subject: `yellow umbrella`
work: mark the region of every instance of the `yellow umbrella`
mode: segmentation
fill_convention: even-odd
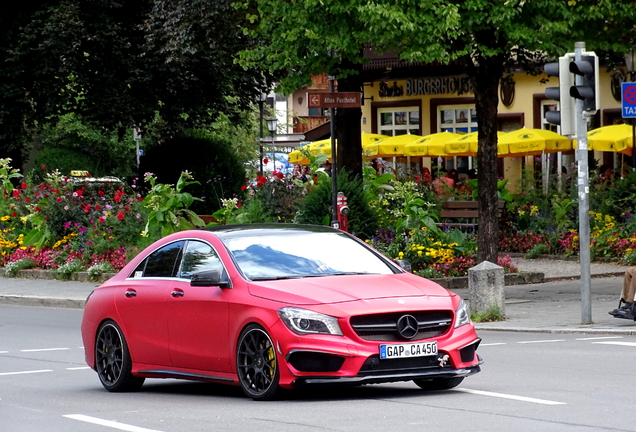
[[[631,125],[623,124],[618,125],[611,125],[602,127],[589,131],[587,135],[588,139],[588,150],[620,152],[630,153],[630,149],[633,147],[632,138],[633,131]],[[576,140],[574,143],[574,148],[578,148]]]
[[[407,156],[443,156],[447,155],[444,149],[447,142],[457,138],[462,135],[445,131],[445,132],[431,134],[419,139],[404,146],[404,154]]]
[[[447,155],[454,156],[476,156],[478,149],[478,132],[476,131],[461,136],[446,143],[444,148]],[[500,140],[506,134],[499,131],[497,132],[498,138],[498,156],[506,156],[509,152],[507,144],[502,144]]]
[[[507,133],[498,140],[498,144],[508,145],[509,148],[507,156],[537,155],[544,153],[550,153],[564,151],[572,149],[571,140],[563,136],[549,130],[539,129],[527,129],[523,128],[518,130]]]
[[[374,157],[391,157],[404,155],[404,146],[422,138],[421,136],[408,134],[406,135],[399,135],[387,138],[362,147],[366,155]]]
[[[362,133],[361,137],[362,141],[362,146],[368,145],[381,140],[388,138],[390,136],[377,134],[369,133]]]

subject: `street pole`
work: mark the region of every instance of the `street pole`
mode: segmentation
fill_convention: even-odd
[[[331,145],[332,167],[331,171],[332,191],[332,215],[331,226],[335,228],[340,228],[338,220],[337,199],[337,187],[336,150],[335,127],[335,108],[331,107],[330,110],[330,125]],[[335,76],[330,75],[328,76],[329,84],[329,91],[333,93],[334,91],[334,84]]]
[[[259,101],[258,100],[260,112],[259,135],[259,139],[260,161],[260,171],[259,169],[260,176],[263,176],[263,157],[264,159],[263,150],[263,145],[262,141],[263,135],[263,108],[265,100],[263,100],[263,96],[261,94]]]
[[[579,252],[581,275],[581,320],[582,324],[592,324],[591,307],[591,286],[590,263],[590,235],[589,212],[589,183],[588,160],[587,123],[587,113],[584,113],[584,101],[580,99],[576,99],[576,115],[578,148],[577,152],[578,164],[578,179],[579,223]],[[580,61],[585,50],[585,42],[575,42],[575,61]],[[583,85],[583,77],[576,74],[576,85]]]

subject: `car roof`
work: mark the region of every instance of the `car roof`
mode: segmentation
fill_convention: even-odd
[[[287,224],[272,223],[270,224],[249,224],[227,225],[222,225],[200,228],[202,230],[209,231],[222,239],[259,236],[280,235],[290,235],[313,232],[314,233],[342,233],[342,231],[326,226],[317,225]]]

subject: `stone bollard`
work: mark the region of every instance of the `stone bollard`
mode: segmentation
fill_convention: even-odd
[[[502,315],[505,316],[504,268],[488,261],[484,261],[478,265],[468,270],[468,283],[470,303],[470,309],[472,312],[479,313],[487,312],[494,307],[498,308]]]

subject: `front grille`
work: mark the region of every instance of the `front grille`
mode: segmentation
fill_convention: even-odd
[[[360,370],[358,375],[372,375],[375,373],[400,372],[409,371],[415,371],[423,369],[437,368],[442,369],[439,364],[441,360],[437,359],[445,354],[441,351],[438,355],[432,356],[415,357],[391,359],[380,359],[378,355],[372,355],[366,360]],[[452,368],[451,363],[446,363],[444,367],[448,368]]]
[[[356,316],[350,318],[350,324],[358,336],[366,340],[384,342],[402,342],[406,340],[398,333],[397,323],[400,318],[405,315],[411,315],[417,319],[418,323],[418,331],[415,336],[408,340],[413,341],[427,339],[443,335],[449,330],[452,323],[452,313],[449,311],[415,311],[413,312],[403,312]]]

